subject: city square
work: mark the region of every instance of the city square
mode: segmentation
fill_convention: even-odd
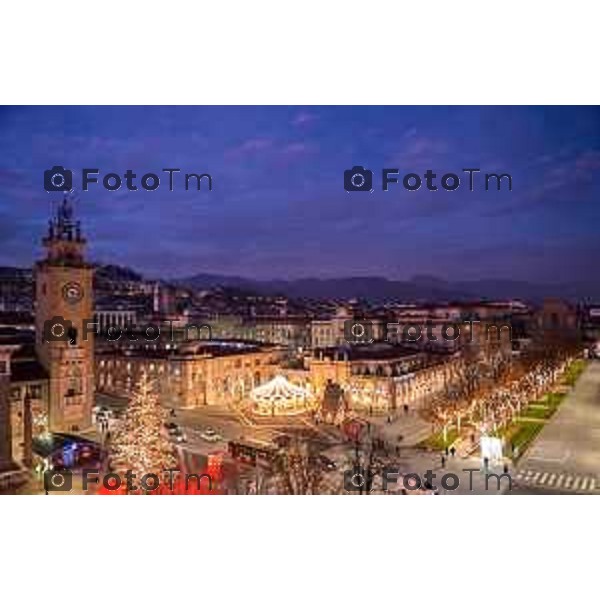
[[[436,347],[381,336],[389,330],[382,316],[351,304],[337,308],[330,319],[313,322],[299,315],[287,317],[286,298],[277,298],[280,314],[255,321],[208,319],[209,338],[188,339],[189,308],[178,312],[179,294],[189,292],[155,282],[126,282],[128,294],[148,301],[146,323],[167,319],[177,325],[157,336],[110,336],[111,327],[136,331],[137,311],[117,305],[99,314],[92,309],[92,268],[85,260],[86,241],[69,196],[65,195],[43,241],[48,257],[37,264],[35,324],[6,328],[2,348],[4,355],[4,430],[4,489],[35,493],[91,491],[76,483],[85,477],[86,460],[105,470],[121,455],[122,471],[151,448],[162,445],[164,454],[143,464],[175,468],[183,474],[198,475],[212,469],[211,492],[243,494],[508,493],[545,493],[551,490],[576,493],[597,493],[598,456],[593,418],[600,382],[594,346],[585,345],[578,331],[577,315],[566,303],[550,301],[531,314],[523,304],[487,303],[435,307],[419,312],[409,306],[405,319],[419,315],[431,330],[432,319],[449,318],[468,323],[468,336],[443,336]],[[76,478],[70,491],[49,486],[53,472],[69,467]],[[347,336],[352,323],[366,323],[374,338],[363,342]],[[133,397],[145,416],[143,428],[131,405]],[[407,482],[431,471],[427,486]],[[526,348],[515,353],[514,322],[520,329],[518,342]],[[108,336],[92,336],[101,321]],[[432,485],[431,477],[438,476],[452,485]],[[119,450],[112,436],[127,440]],[[566,427],[572,428],[571,441],[564,439]],[[468,311],[479,318],[464,321]],[[212,339],[213,328],[222,336]]]

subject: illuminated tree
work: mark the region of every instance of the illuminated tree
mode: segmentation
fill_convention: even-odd
[[[143,375],[118,428],[115,432],[110,445],[110,455],[112,468],[119,472],[124,472],[130,469],[137,478],[152,473],[162,477],[165,471],[176,468],[176,459],[173,445],[169,440],[164,425],[166,414],[165,409],[161,406],[153,384]]]

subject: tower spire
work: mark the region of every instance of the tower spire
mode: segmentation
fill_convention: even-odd
[[[57,261],[64,263],[79,263],[83,261],[83,254],[86,241],[82,235],[80,221],[75,219],[74,215],[73,200],[75,195],[71,192],[65,192],[62,202],[56,208],[55,214],[49,222],[47,236],[43,239],[44,244],[48,249],[48,260]]]

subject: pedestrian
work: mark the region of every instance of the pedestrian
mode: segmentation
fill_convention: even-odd
[[[503,469],[504,474],[508,474],[509,469],[507,464],[505,462]]]
[[[403,407],[405,414],[407,414],[409,410],[409,408],[408,404],[404,404]]]
[[[484,469],[487,471],[489,467],[489,459],[488,457],[484,457]]]
[[[470,437],[472,445],[473,444],[475,443],[475,435],[473,432]]]
[[[397,444],[395,448],[396,452],[396,456],[399,456],[400,454],[400,446],[398,445]]]
[[[446,459],[444,455],[442,455],[441,458],[441,465],[443,469],[445,466]]]
[[[449,449],[447,446],[445,449],[445,454],[447,458],[449,455]]]
[[[456,450],[453,445],[453,447],[451,447],[450,452],[453,459],[455,456]]]

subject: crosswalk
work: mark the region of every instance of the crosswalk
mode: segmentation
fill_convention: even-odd
[[[600,493],[600,480],[594,476],[577,474],[549,472],[530,470],[520,470],[515,477],[516,481],[521,484],[558,490],[574,493]]]

